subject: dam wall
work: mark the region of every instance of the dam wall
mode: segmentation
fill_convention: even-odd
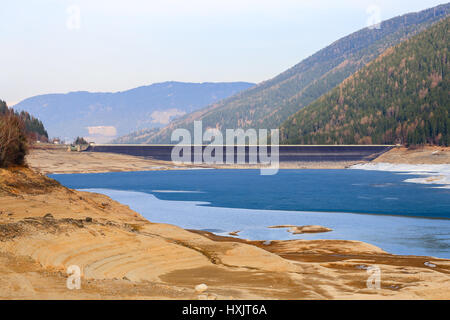
[[[390,145],[309,145],[279,145],[279,162],[305,162],[346,161],[370,161],[394,147]],[[100,152],[124,154],[143,157],[157,160],[172,161],[171,154],[175,145],[139,145],[117,144],[91,144],[84,152]],[[235,163],[239,156],[245,158],[245,163],[248,163],[250,158],[257,159],[258,164],[260,161],[259,155],[261,150],[265,154],[265,147],[257,146],[234,146],[234,159]],[[203,152],[207,146],[188,146],[191,154],[191,161],[193,161],[195,156]],[[225,163],[226,146],[219,146],[222,150],[222,157]],[[271,145],[267,146],[267,155],[271,157]],[[215,156],[214,151],[211,155]]]

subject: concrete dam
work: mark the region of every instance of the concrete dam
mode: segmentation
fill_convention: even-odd
[[[337,161],[370,161],[393,148],[395,146],[389,145],[279,145],[279,162],[314,162]],[[172,150],[177,145],[152,145],[112,144],[92,144],[84,151],[91,152],[99,152],[123,154],[143,157],[158,160],[171,161]],[[271,156],[271,147],[269,144],[265,153],[265,147],[257,146],[234,146],[234,162],[240,156],[245,158],[245,164],[254,156],[260,164],[260,150],[264,154]],[[191,162],[197,154],[202,153],[208,145],[200,146],[189,146],[191,155]],[[226,146],[219,146],[222,150],[223,160],[225,164]],[[216,154],[212,153],[213,157]]]

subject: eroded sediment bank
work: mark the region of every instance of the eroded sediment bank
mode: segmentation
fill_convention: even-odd
[[[450,260],[391,255],[374,246],[355,241],[311,240],[256,242],[215,236],[204,232],[194,233],[171,225],[151,223],[129,208],[102,195],[71,190],[46,177],[25,168],[0,170],[0,266],[0,298],[77,298],[100,299],[116,298],[195,299],[199,297],[193,288],[202,282],[208,285],[207,297],[214,299],[270,299],[395,298],[416,299],[427,298],[448,299],[450,285]],[[71,265],[79,265],[83,273],[81,290],[69,290],[66,286],[66,268]],[[382,271],[381,290],[367,289],[366,283],[368,276],[366,269],[375,263]]]

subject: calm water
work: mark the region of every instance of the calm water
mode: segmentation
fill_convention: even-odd
[[[450,190],[437,188],[433,186],[403,182],[415,176],[388,172],[357,170],[282,170],[275,176],[260,176],[258,170],[180,170],[118,173],[51,175],[69,188],[84,189],[104,193],[121,202],[125,203],[151,221],[175,224],[185,228],[202,229],[220,233],[241,230],[240,237],[252,239],[338,239],[359,240],[374,244],[392,253],[426,255],[450,258]],[[333,232],[311,235],[292,235],[283,229],[270,229],[266,227],[278,224],[291,224],[298,225],[317,224],[333,228]]]

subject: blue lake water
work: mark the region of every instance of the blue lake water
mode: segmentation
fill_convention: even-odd
[[[175,224],[184,228],[207,230],[222,234],[232,231],[241,230],[240,237],[259,240],[292,239],[335,239],[358,240],[374,244],[391,253],[422,255],[450,258],[450,190],[430,185],[410,183],[403,181],[416,176],[391,172],[356,170],[282,170],[275,176],[261,176],[259,170],[176,170],[162,171],[50,175],[67,187],[103,193],[129,206],[151,221]],[[332,232],[319,234],[293,235],[282,229],[270,229],[266,227],[281,224],[304,225],[321,225],[332,228]]]

